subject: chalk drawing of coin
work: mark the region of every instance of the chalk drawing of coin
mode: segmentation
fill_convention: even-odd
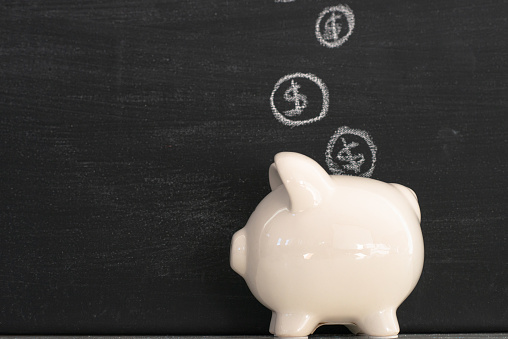
[[[334,174],[354,175],[364,177],[371,177],[375,167],[377,148],[374,144],[369,134],[365,131],[357,129],[352,129],[344,125],[338,129],[331,138],[328,144],[325,155],[327,164],[330,171]]]
[[[329,100],[329,95],[327,87],[321,79],[314,75],[309,73],[293,73],[285,76],[278,80],[274,87],[270,97],[270,102],[273,114],[277,120],[287,126],[294,127],[309,124],[315,122],[324,118],[328,112]]]
[[[346,42],[352,33],[355,25],[354,15],[351,9],[345,5],[339,5],[337,6],[327,7],[321,12],[316,22],[315,31],[316,37],[320,44],[326,47],[333,48],[339,47],[345,42]]]

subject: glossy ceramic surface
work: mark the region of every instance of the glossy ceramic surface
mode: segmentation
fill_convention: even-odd
[[[258,205],[244,228],[234,234],[231,249],[231,267],[244,278],[255,297],[264,305],[273,311],[269,332],[281,337],[307,336],[322,324],[346,324],[352,332],[385,337],[398,335],[399,329],[395,311],[415,287],[423,268],[424,250],[420,222],[420,211],[415,192],[401,185],[385,183],[367,178],[329,175],[313,160],[300,154],[284,152],[277,154],[269,170],[269,178],[272,191]]]

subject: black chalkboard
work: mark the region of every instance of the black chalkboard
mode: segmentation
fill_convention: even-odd
[[[289,3],[264,0],[157,1],[3,1],[0,5],[0,333],[54,333],[267,334],[271,313],[254,299],[243,280],[229,268],[229,245],[232,234],[243,226],[259,201],[269,192],[268,169],[277,151],[297,151],[316,159],[326,170],[333,171],[325,159],[328,145],[334,135],[338,144],[329,147],[338,170],[361,176],[371,168],[376,150],[372,178],[409,186],[419,195],[426,255],[423,274],[417,288],[398,310],[401,332],[449,332],[508,331],[508,230],[506,226],[508,73],[507,1],[400,1],[352,0],[345,2],[354,17],[354,27],[345,15],[315,25],[324,8],[340,5],[334,1],[298,0]],[[269,99],[279,79],[295,73],[310,74],[321,80],[328,92],[329,108],[322,118],[300,125],[277,119]],[[307,78],[286,82],[273,94],[276,110],[292,122],[319,117],[323,104],[322,90]],[[346,168],[359,153],[365,155],[363,164]],[[339,47],[331,47],[317,40],[316,26],[324,42],[343,42]],[[366,134],[335,134],[346,126]]]

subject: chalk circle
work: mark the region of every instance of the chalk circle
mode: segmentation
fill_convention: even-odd
[[[342,166],[336,163],[332,154],[336,143],[341,136],[348,135],[354,135],[359,137],[363,139],[366,143],[371,153],[372,157],[371,164],[370,168],[366,171],[362,171],[358,176],[365,177],[371,177],[375,168],[377,148],[374,144],[371,137],[366,131],[358,129],[352,129],[347,126],[343,126],[337,129],[337,130],[331,138],[328,144],[325,155],[326,157],[326,162],[328,166],[330,171],[334,174],[344,174],[348,175]]]
[[[278,121],[285,125],[292,127],[300,126],[310,124],[314,122],[318,121],[324,118],[328,112],[329,102],[329,93],[326,85],[321,79],[314,75],[310,73],[293,73],[285,76],[278,80],[274,87],[270,97],[270,102],[273,114]],[[322,107],[319,115],[313,118],[305,120],[293,120],[289,119],[282,114],[277,108],[274,102],[274,98],[275,94],[280,87],[283,83],[294,78],[304,78],[309,80],[315,83],[320,89],[322,93]]]
[[[352,33],[355,25],[355,20],[353,12],[347,5],[338,5],[325,8],[320,14],[316,22],[315,31],[316,37],[322,46],[331,48],[335,48],[340,46],[347,41],[349,37]],[[327,41],[323,35],[321,31],[321,22],[328,13],[332,13],[332,15],[337,12],[344,15],[347,21],[348,25],[348,32],[343,36],[339,38],[335,39],[331,41]]]

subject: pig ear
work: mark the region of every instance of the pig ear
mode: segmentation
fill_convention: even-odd
[[[420,223],[421,221],[421,213],[420,208],[418,203],[418,199],[415,192],[411,189],[402,185],[394,183],[392,183],[393,186],[398,189],[410,204],[414,211]]]
[[[279,187],[279,186],[283,184],[282,180],[279,174],[275,163],[273,163],[270,165],[269,172],[269,179],[270,187],[272,191]]]
[[[325,199],[333,193],[334,187],[331,177],[327,173],[320,165],[310,158],[297,153],[285,152],[276,154],[274,162],[269,168],[269,180],[272,191],[283,184],[288,192],[291,204],[290,208],[292,212],[299,212],[311,207],[319,205]]]

